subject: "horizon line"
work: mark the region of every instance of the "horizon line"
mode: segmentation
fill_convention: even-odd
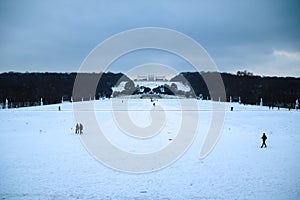
[[[48,73],[63,74],[76,74],[80,73],[85,74],[97,74],[104,73],[121,74],[125,75],[127,74],[120,71],[118,72],[107,71],[105,72],[85,72],[67,71],[25,71],[0,71],[0,75],[5,74],[11,74],[15,73],[24,74],[30,74],[37,73],[44,74]],[[182,71],[177,73],[177,75],[184,73],[200,73],[198,74],[205,73],[214,73],[227,74],[239,76],[236,74],[239,72],[248,72],[251,74],[247,76],[269,77],[286,78],[300,78],[300,76],[282,75],[270,75],[254,74],[251,72],[246,70],[242,71],[238,70],[237,72],[229,72],[207,71],[203,71],[199,72],[195,71]],[[156,75],[152,73],[151,73],[147,73],[144,75]]]

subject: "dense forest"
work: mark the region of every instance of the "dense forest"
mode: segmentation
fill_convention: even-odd
[[[51,104],[61,102],[62,100],[67,101],[71,101],[73,91],[73,87],[74,83],[77,73],[17,73],[12,72],[8,73],[4,73],[0,74],[0,102],[4,107],[5,100],[8,99],[9,107],[17,107],[39,105],[42,97],[43,104]],[[113,73],[105,73],[101,74],[93,73],[88,74],[81,74],[81,76],[86,77],[91,80],[101,77],[101,78],[97,85],[96,94],[87,93],[87,95],[82,96],[83,100],[89,100],[90,98],[94,98],[98,99],[102,97],[110,97],[112,94],[112,88],[120,79],[129,80],[127,77],[120,73],[115,74]]]
[[[226,73],[220,73],[223,80],[226,92],[227,101],[230,101],[230,96],[232,99],[232,101],[239,101],[240,96],[242,103],[255,105],[260,103],[261,97],[263,100],[263,104],[269,106],[294,107],[295,102],[300,96],[300,78],[284,77],[267,77],[255,76],[251,73],[243,72],[238,72],[237,75],[230,74]],[[215,72],[202,72],[201,74],[197,72],[185,72],[178,75],[171,80],[176,81],[180,81],[188,83],[194,90],[196,96],[203,95],[203,98],[207,98],[217,100],[218,97],[211,97],[206,85],[203,77],[213,76]]]
[[[12,72],[0,74],[0,104],[4,107],[7,98],[10,107],[17,107],[39,105],[42,97],[44,104],[49,104],[58,103],[62,101],[71,101],[74,83],[77,73],[17,73]],[[284,77],[267,77],[255,76],[250,73],[239,72],[235,75],[226,73],[220,73],[225,86],[227,101],[238,101],[241,97],[241,102],[247,104],[259,104],[262,97],[263,99],[263,104],[269,106],[294,107],[295,102],[300,96],[300,78]],[[105,73],[101,74],[93,73],[87,74],[80,74],[88,80],[93,80],[102,76],[97,86],[96,94],[92,94],[87,89],[85,94],[80,100],[98,99],[104,96],[108,98],[112,96],[112,88],[121,80],[129,81],[130,79],[121,73]],[[201,96],[205,99],[212,99],[217,100],[218,97],[209,96],[213,93],[209,93],[203,77],[213,76],[217,72],[183,72],[171,79],[173,81],[180,81],[191,86],[195,92],[189,96],[197,97]],[[174,94],[167,87],[163,86],[165,94]],[[157,88],[150,92],[160,93],[161,90]],[[149,92],[150,90],[144,89],[144,92]]]

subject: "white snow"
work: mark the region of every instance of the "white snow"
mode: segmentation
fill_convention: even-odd
[[[222,135],[212,152],[203,160],[199,159],[200,150],[210,124],[211,116],[211,101],[198,101],[199,119],[198,135],[191,147],[179,160],[163,169],[152,173],[132,174],[117,171],[107,167],[97,161],[90,155],[82,144],[79,135],[74,134],[74,127],[75,123],[71,103],[12,109],[0,109],[0,199],[170,199],[298,199],[300,195],[300,164],[299,160],[300,150],[300,112],[295,110],[289,111],[285,109],[280,110],[257,106],[246,106],[235,103],[227,103],[225,119]],[[180,107],[176,99],[161,99],[155,103],[165,109],[167,119],[164,130],[160,134],[149,140],[137,141],[130,139],[119,130],[112,115],[110,99],[95,101],[96,115],[102,130],[113,144],[129,152],[150,152],[163,147],[169,143],[169,139],[176,137],[176,132],[179,126]],[[142,127],[146,126],[152,121],[149,117],[152,104],[149,100],[131,99],[129,103],[129,115],[133,122]],[[262,131],[266,133],[268,137],[267,141],[268,148],[260,149]],[[230,111],[230,106],[234,106],[234,111]],[[58,112],[58,105],[62,110]]]

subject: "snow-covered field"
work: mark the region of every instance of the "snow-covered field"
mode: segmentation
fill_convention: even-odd
[[[227,103],[224,125],[221,137],[212,152],[203,160],[199,159],[199,153],[210,124],[211,113],[211,101],[198,101],[199,117],[198,135],[194,142],[189,149],[179,160],[163,169],[152,173],[133,174],[117,171],[105,166],[91,157],[81,142],[79,135],[74,134],[74,128],[75,122],[71,103],[4,110],[0,110],[0,199],[149,199],[286,199],[300,199],[300,164],[299,160],[300,150],[300,112],[295,110],[289,111],[285,109],[277,110],[270,110],[266,107],[240,105]],[[178,104],[175,99],[162,99],[155,103],[166,109],[167,122],[164,130],[157,141],[158,146],[150,146],[145,139],[141,144],[134,142],[130,143],[118,129],[111,114],[111,100],[100,100],[95,102],[96,113],[99,124],[107,137],[117,146],[131,152],[144,151],[154,151],[150,148],[161,148],[169,143],[171,138],[176,137],[176,130],[179,126],[176,120],[179,115]],[[149,100],[141,100],[135,99],[130,101],[129,107],[133,111],[128,115],[141,126],[146,126],[151,120],[147,111],[139,112],[139,109],[150,110],[152,105]],[[266,132],[268,148],[260,149],[262,132]],[[230,111],[230,106],[234,106],[234,111]],[[62,110],[58,111],[60,105]]]

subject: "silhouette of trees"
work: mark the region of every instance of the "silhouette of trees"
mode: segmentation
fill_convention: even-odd
[[[41,98],[43,98],[43,105],[47,104],[60,103],[63,96],[65,101],[70,101],[72,94],[73,90],[73,86],[77,73],[17,73],[12,72],[8,73],[4,73],[0,74],[0,103],[4,104],[6,97],[10,103],[9,107],[18,107],[27,106],[40,105]],[[129,80],[130,79],[120,73],[116,74],[110,73],[103,73],[99,82],[96,90],[96,94],[91,94],[90,92],[86,92],[86,95],[81,97],[77,101],[82,99],[87,100],[91,97],[110,97],[112,93],[112,88],[117,82],[121,78]],[[92,73],[94,74],[81,74],[86,76],[87,81],[95,78],[100,76],[100,74]]]
[[[242,71],[237,71],[237,76],[253,76],[253,73],[249,72],[246,70]]]
[[[4,107],[7,98],[8,102],[8,107],[17,107],[37,105],[41,105],[41,98],[43,98],[43,104],[51,104],[61,102],[62,96],[65,101],[71,101],[73,86],[77,73],[18,73],[10,72],[0,74],[0,103]],[[230,100],[230,95],[233,102],[238,102],[241,96],[242,103],[258,105],[262,97],[264,106],[271,106],[290,107],[295,108],[296,101],[300,96],[300,78],[296,78],[288,77],[284,78],[280,77],[265,77],[255,76],[251,73],[246,71],[239,72],[235,75],[227,73],[221,73],[225,88],[228,103]],[[205,83],[205,78],[214,76],[216,72],[182,72],[170,80],[173,82],[179,81],[192,87],[195,94],[184,92],[178,89],[176,83],[169,85],[166,84],[153,89],[141,86],[136,88],[133,81],[121,73],[109,73],[91,73],[80,74],[85,77],[87,84],[89,83],[89,80],[94,80],[102,75],[98,84],[94,95],[87,86],[84,95],[72,100],[77,101],[82,99],[86,100],[102,97],[111,97],[112,93],[112,88],[120,81],[127,81],[125,88],[125,93],[132,94],[137,94],[153,92],[158,94],[179,95],[185,95],[188,97],[202,96],[204,100],[212,98],[209,92]],[[213,100],[217,100],[217,95]],[[118,95],[119,93],[113,94]]]
[[[229,103],[231,95],[232,101],[237,102],[240,96],[242,99],[242,103],[249,104],[259,105],[261,97],[264,101],[264,105],[269,106],[294,107],[295,102],[300,96],[300,78],[284,77],[265,77],[255,76],[251,73],[246,71],[238,73],[240,75],[235,75],[227,73],[220,73],[223,80],[226,92],[227,100]],[[211,99],[210,95],[204,80],[203,77],[207,77],[217,72],[185,72],[178,75],[170,80],[175,81],[186,80],[194,90],[196,96],[202,95],[204,99],[208,98]]]

